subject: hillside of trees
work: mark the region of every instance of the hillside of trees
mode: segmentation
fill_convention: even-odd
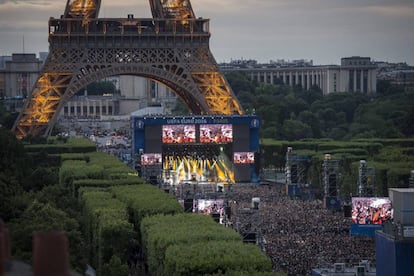
[[[226,78],[247,114],[254,113],[262,117],[262,138],[269,138],[292,141],[309,138],[327,138],[344,141],[362,138],[401,138],[414,136],[414,91],[407,90],[403,87],[393,86],[387,81],[379,81],[377,85],[377,94],[373,96],[364,95],[360,93],[336,93],[323,96],[319,88],[313,87],[310,91],[306,91],[300,87],[291,87],[284,85],[275,85],[258,83],[250,80],[247,76],[239,72],[226,73]]]
[[[70,266],[73,271],[84,272],[87,264],[95,268],[97,275],[113,276],[124,275],[143,275],[144,268],[127,267],[132,255],[137,256],[143,266],[144,252],[149,275],[267,275],[281,276],[286,274],[272,272],[271,260],[255,245],[242,243],[242,238],[234,229],[223,227],[214,221],[212,217],[187,214],[174,196],[155,186],[148,184],[130,168],[116,158],[105,153],[96,151],[96,145],[87,139],[77,138],[50,137],[39,144],[38,139],[26,138],[22,141],[17,140],[8,129],[0,126],[0,223],[5,223],[10,231],[11,255],[14,260],[22,261],[30,265],[33,261],[33,232],[63,231],[68,238]]]
[[[117,263],[117,272],[127,269],[125,265],[127,254],[124,247],[106,248],[102,241],[116,236],[127,242],[132,237],[139,244],[138,231],[140,223],[128,220],[129,215],[126,210],[132,211],[137,207],[130,202],[141,202],[141,199],[132,201],[128,196],[137,194],[129,191],[130,187],[145,185],[135,177],[130,184],[129,168],[117,166],[102,155],[95,152],[95,145],[77,145],[80,153],[71,148],[70,153],[62,154],[62,150],[72,145],[63,140],[48,140],[48,146],[28,145],[38,140],[29,137],[24,141],[18,141],[9,130],[17,114],[9,114],[0,104],[0,157],[0,217],[11,227],[13,256],[30,264],[32,243],[31,235],[34,230],[64,229],[72,245],[70,249],[71,263],[73,270],[83,271],[85,264],[92,261],[104,275],[118,275],[107,271],[116,266],[111,263]],[[286,148],[291,145],[297,153],[309,156],[308,181],[315,190],[321,189],[321,164],[324,153],[328,152],[341,161],[341,194],[356,194],[356,185],[358,161],[366,158],[368,166],[375,167],[376,176],[375,189],[377,195],[386,196],[388,187],[407,187],[410,170],[414,168],[414,92],[382,82],[378,83],[378,93],[373,97],[367,95],[346,93],[324,96],[316,87],[307,92],[299,87],[293,88],[282,85],[259,84],[251,81],[241,73],[230,73],[226,77],[246,112],[258,114],[262,119],[263,124],[261,136],[261,166],[283,168],[285,161]],[[97,221],[84,219],[101,212],[105,213]],[[102,235],[91,230],[100,225],[106,229]],[[157,269],[158,251],[154,249],[153,268]],[[115,218],[123,221],[115,228],[110,222]],[[176,251],[171,248],[169,257],[173,262]],[[119,208],[104,209],[101,203]],[[150,228],[156,221],[150,221],[144,230]],[[184,112],[185,108],[178,106],[176,112]],[[143,234],[150,242],[150,236],[145,236],[154,231],[148,231]],[[93,257],[95,252],[100,252],[99,257]],[[165,194],[158,196],[165,201]],[[93,242],[102,239],[99,244]],[[148,246],[154,246],[148,241]]]

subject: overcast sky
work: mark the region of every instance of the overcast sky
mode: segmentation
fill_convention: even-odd
[[[355,56],[368,56],[377,61],[404,62],[414,65],[414,0],[191,0],[196,17],[210,18],[210,26],[211,34],[210,47],[217,62],[227,62],[233,59],[255,59],[261,62],[280,59],[290,60],[301,59],[313,60],[314,64],[340,64],[340,57]],[[0,55],[9,55],[13,53],[35,53],[48,51],[47,33],[49,17],[59,18],[65,8],[66,0],[0,0]],[[136,17],[151,17],[149,0],[102,0],[101,8],[99,17],[127,17],[127,14],[132,14]]]

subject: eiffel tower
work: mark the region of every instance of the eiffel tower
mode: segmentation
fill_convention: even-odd
[[[22,138],[28,135],[49,135],[57,119],[59,112],[72,96],[89,84],[110,76],[121,75],[133,75],[145,77],[161,83],[172,89],[183,101],[193,114],[221,114],[226,115],[243,114],[243,110],[227,82],[219,70],[216,62],[209,48],[209,19],[196,18],[189,0],[149,0],[153,18],[134,18],[133,14],[125,18],[98,18],[101,0],[68,0],[64,14],[59,18],[49,18],[49,53],[41,72],[23,109],[16,121],[13,130],[17,138]]]

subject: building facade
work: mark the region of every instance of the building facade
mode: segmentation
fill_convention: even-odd
[[[42,63],[36,56],[35,54],[26,54],[12,54],[12,56],[4,56],[0,57],[0,97],[4,102],[7,108],[11,110],[19,110],[23,103],[22,99],[24,99],[30,94],[31,90],[39,75],[41,69]]]
[[[413,90],[414,88],[414,69],[410,69],[412,70],[401,70],[389,71],[381,73],[378,77],[378,79],[388,81],[392,84],[394,85],[398,85],[404,87],[405,89],[409,89]]]
[[[376,93],[377,71],[377,66],[371,62],[370,57],[347,57],[341,59],[341,65],[321,65],[315,66],[310,62],[279,63],[259,64],[253,64],[250,62],[248,66],[240,66],[240,64],[222,64],[221,69],[225,72],[238,71],[246,73],[251,79],[260,83],[279,84],[284,84],[292,86],[299,86],[309,91],[314,86],[320,88],[324,95],[339,92],[357,92],[370,95]]]
[[[85,89],[83,94],[72,97],[63,109],[60,114],[67,118],[105,118],[105,116],[111,116],[128,115],[135,111],[142,109],[148,106],[160,106],[163,110],[163,114],[169,114],[175,106],[177,98],[173,92],[167,87],[161,84],[142,77],[132,76],[125,76],[116,76],[106,79],[114,83],[116,89],[120,91],[120,94],[104,94],[101,96],[94,96],[88,95]]]
[[[147,106],[162,106],[165,113],[170,113],[175,106],[177,98],[175,94],[167,87],[150,79],[134,76],[116,76],[106,79],[113,82],[120,94],[116,95],[92,96],[88,95],[86,90],[80,92],[69,100],[69,101],[61,110],[60,115],[65,117],[96,118],[104,116],[109,116],[126,115],[132,112]],[[29,96],[34,85],[40,74],[47,53],[40,53],[38,58],[33,54],[18,53],[11,56],[0,56],[0,98],[8,110],[19,112],[23,106],[25,99]]]
[[[259,64],[253,60],[235,61],[225,64],[220,64],[220,70],[224,72],[239,71],[246,73],[251,79],[261,83],[278,84],[286,84],[292,86],[298,86],[308,90],[315,86],[321,89],[324,95],[339,92],[364,93],[370,95],[376,93],[377,73],[377,65],[373,63],[369,57],[354,57],[341,58],[341,65],[313,65],[313,61],[299,60],[288,62],[283,60],[273,61],[267,64]],[[85,93],[73,97],[62,110],[60,114],[69,117],[91,117],[95,118],[103,116],[125,115],[148,106],[162,106],[165,114],[169,114],[176,104],[177,98],[174,92],[164,85],[146,78],[135,76],[115,76],[110,78],[121,95],[89,96]],[[22,108],[24,100],[29,94],[40,73],[45,56],[42,52],[41,59],[37,58],[35,54],[16,54],[0,57],[0,97],[10,111],[18,111]]]
[[[81,119],[101,118],[104,116],[114,116],[119,114],[119,100],[117,97],[109,96],[80,96],[76,95],[71,98],[61,111],[60,115],[66,118],[73,118],[73,117]]]
[[[163,84],[142,77],[132,76],[119,76],[119,80],[121,95],[120,108],[123,112],[128,113],[150,106],[161,106],[166,114],[170,113],[176,104],[177,98],[174,92]]]

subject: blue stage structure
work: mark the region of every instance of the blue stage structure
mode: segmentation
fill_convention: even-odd
[[[414,188],[393,188],[388,190],[394,211],[394,216],[392,222],[391,220],[384,223],[382,229],[375,232],[376,250],[376,258],[377,276],[409,276],[414,275]]]
[[[137,116],[131,118],[132,140],[133,153],[137,170],[142,171],[142,176],[155,182],[176,185],[189,182],[194,183],[222,183],[227,184],[243,182],[259,182],[260,161],[259,148],[259,131],[261,122],[259,117],[255,115],[199,115],[195,116]]]

